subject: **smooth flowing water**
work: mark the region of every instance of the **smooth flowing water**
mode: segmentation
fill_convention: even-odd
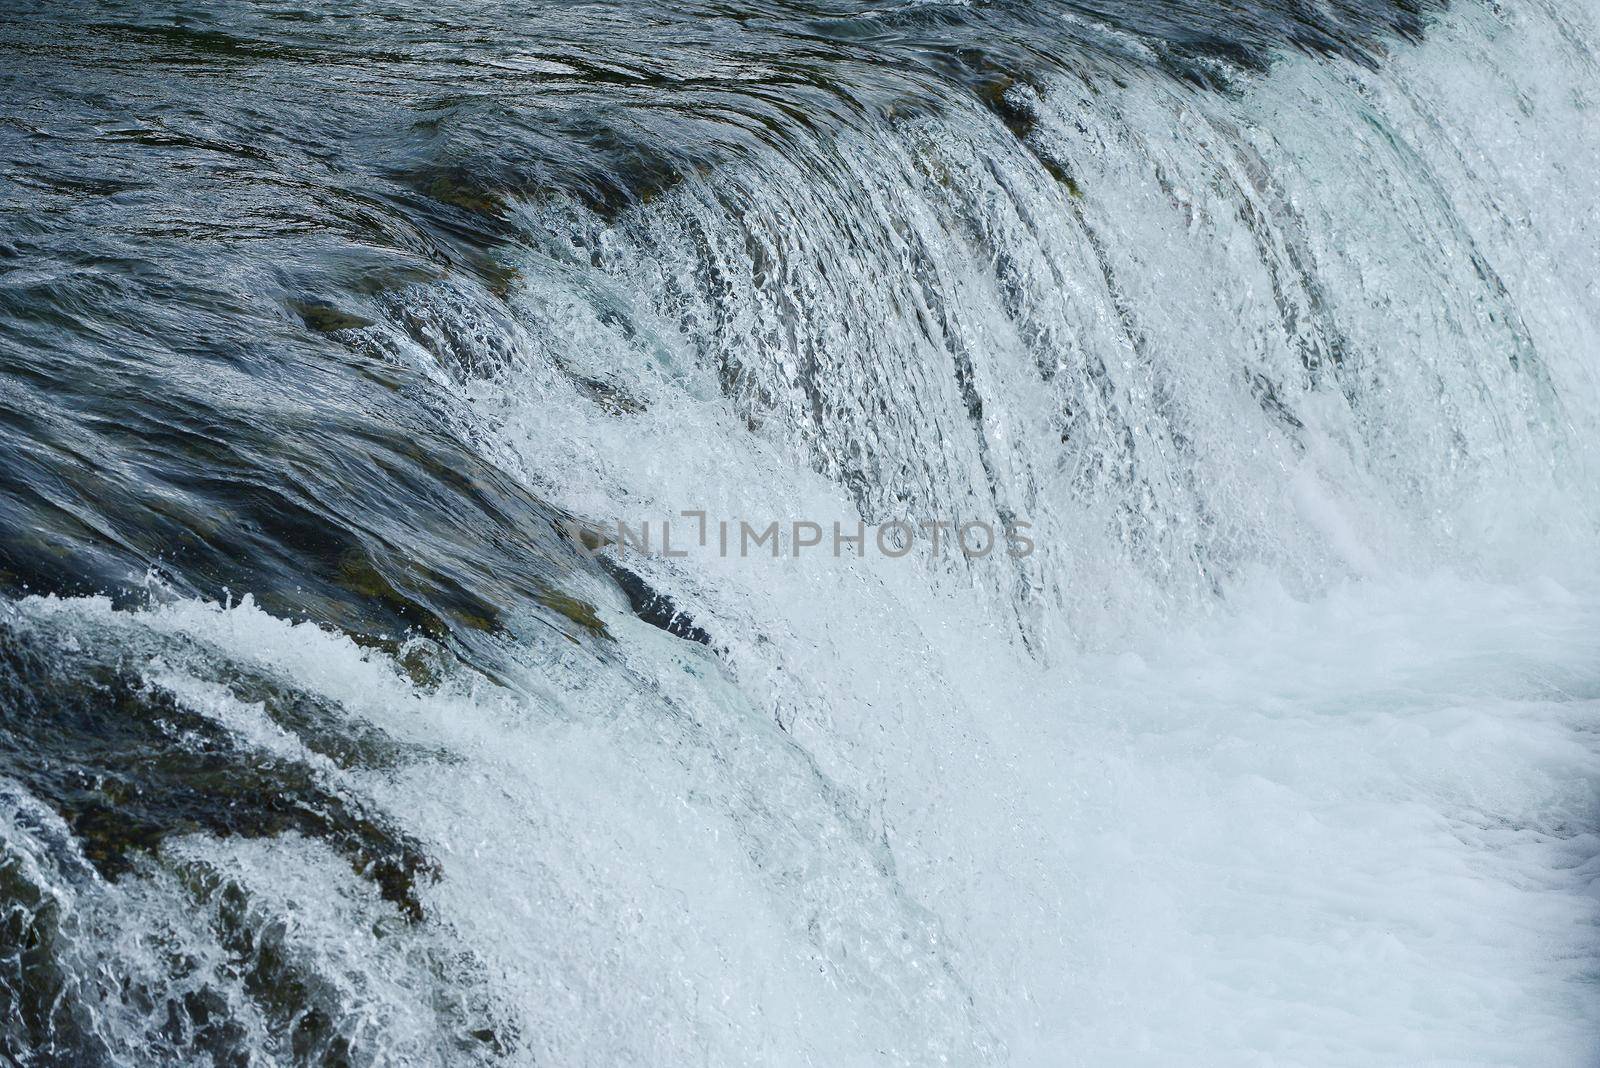
[[[845,3],[558,4],[8,3],[0,11],[0,1055],[22,1065],[982,1065],[1590,1065],[1600,1058],[1600,489],[1600,8],[1551,0],[1499,4]],[[970,556],[928,536],[878,545],[876,524],[937,521],[1026,531],[1033,550]],[[671,524],[674,554],[600,547],[579,528]],[[740,551],[738,525],[777,522],[781,540]]]

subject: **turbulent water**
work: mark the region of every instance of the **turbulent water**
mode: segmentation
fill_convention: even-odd
[[[1588,0],[1183,3],[770,0],[664,5],[495,0],[341,4],[1,1],[0,44],[0,1060],[29,1065],[1590,1065],[1600,1050],[1600,121],[1600,8]],[[936,552],[930,534],[874,545],[873,525],[937,520],[1027,530],[1033,552]],[[579,526],[671,522],[677,556],[602,544]],[[717,522],[783,525],[777,550],[721,551]],[[831,552],[832,524],[868,543]]]

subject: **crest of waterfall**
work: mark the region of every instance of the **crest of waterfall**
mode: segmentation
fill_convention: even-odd
[[[1433,54],[1404,54],[1377,71],[1346,62],[1298,60],[1224,95],[1089,64],[1039,87],[1008,87],[1003,119],[975,100],[953,100],[938,117],[867,116],[846,135],[794,133],[781,151],[700,179],[611,224],[562,209],[529,211],[535,246],[516,308],[533,362],[650,392],[651,414],[624,422],[619,444],[648,474],[601,490],[630,460],[571,464],[546,438],[547,403],[519,407],[516,372],[487,389],[513,448],[524,425],[535,434],[526,469],[583,513],[669,518],[679,507],[719,506],[724,516],[787,517],[792,502],[744,493],[742,465],[678,480],[659,471],[665,450],[701,453],[698,424],[731,422],[742,451],[771,447],[840,489],[839,513],[868,520],[1032,521],[1042,551],[1023,564],[999,556],[944,567],[1002,602],[990,607],[1017,632],[1095,642],[1144,612],[1204,606],[1253,567],[1306,594],[1348,577],[1430,568],[1467,553],[1477,565],[1516,571],[1530,552],[1583,552],[1595,527],[1593,420],[1594,139],[1584,133],[1593,56],[1568,15],[1530,8],[1516,15],[1463,14]],[[1560,148],[1515,148],[1550,120],[1563,131]],[[568,424],[553,436],[583,440],[596,436]],[[1529,68],[1545,64],[1551,81],[1529,85]]]

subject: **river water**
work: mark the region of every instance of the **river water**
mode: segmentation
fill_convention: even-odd
[[[1600,378],[1600,7],[1584,3],[1045,2],[347,3],[4,2],[0,22],[0,1056],[22,1065],[1590,1065],[1599,1057]],[[961,552],[960,526],[990,533],[991,552]]]

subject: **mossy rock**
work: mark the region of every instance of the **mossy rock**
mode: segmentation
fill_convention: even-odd
[[[502,192],[478,185],[463,177],[454,175],[440,175],[426,183],[422,190],[426,195],[435,200],[480,215],[499,217],[507,210],[509,202],[507,196]]]
[[[1064,187],[1068,194],[1075,199],[1080,199],[1084,196],[1082,189],[1072,175],[1062,163],[1050,156],[1041,153],[1036,156],[1048,174]]]
[[[374,321],[323,301],[294,301],[289,305],[309,328],[319,333],[328,334],[374,326]]]
[[[1034,89],[1031,85],[1008,73],[998,73],[976,84],[975,91],[980,101],[995,114],[1018,139],[1027,139],[1037,126],[1038,116],[1034,108],[1018,101],[1019,89]]]
[[[594,606],[582,600],[557,591],[550,590],[539,594],[538,599],[541,604],[563,616],[596,637],[613,640],[604,622],[599,617]]]
[[[519,268],[490,257],[483,257],[476,262],[475,267],[477,274],[487,291],[497,299],[503,301],[507,301],[523,275]]]

